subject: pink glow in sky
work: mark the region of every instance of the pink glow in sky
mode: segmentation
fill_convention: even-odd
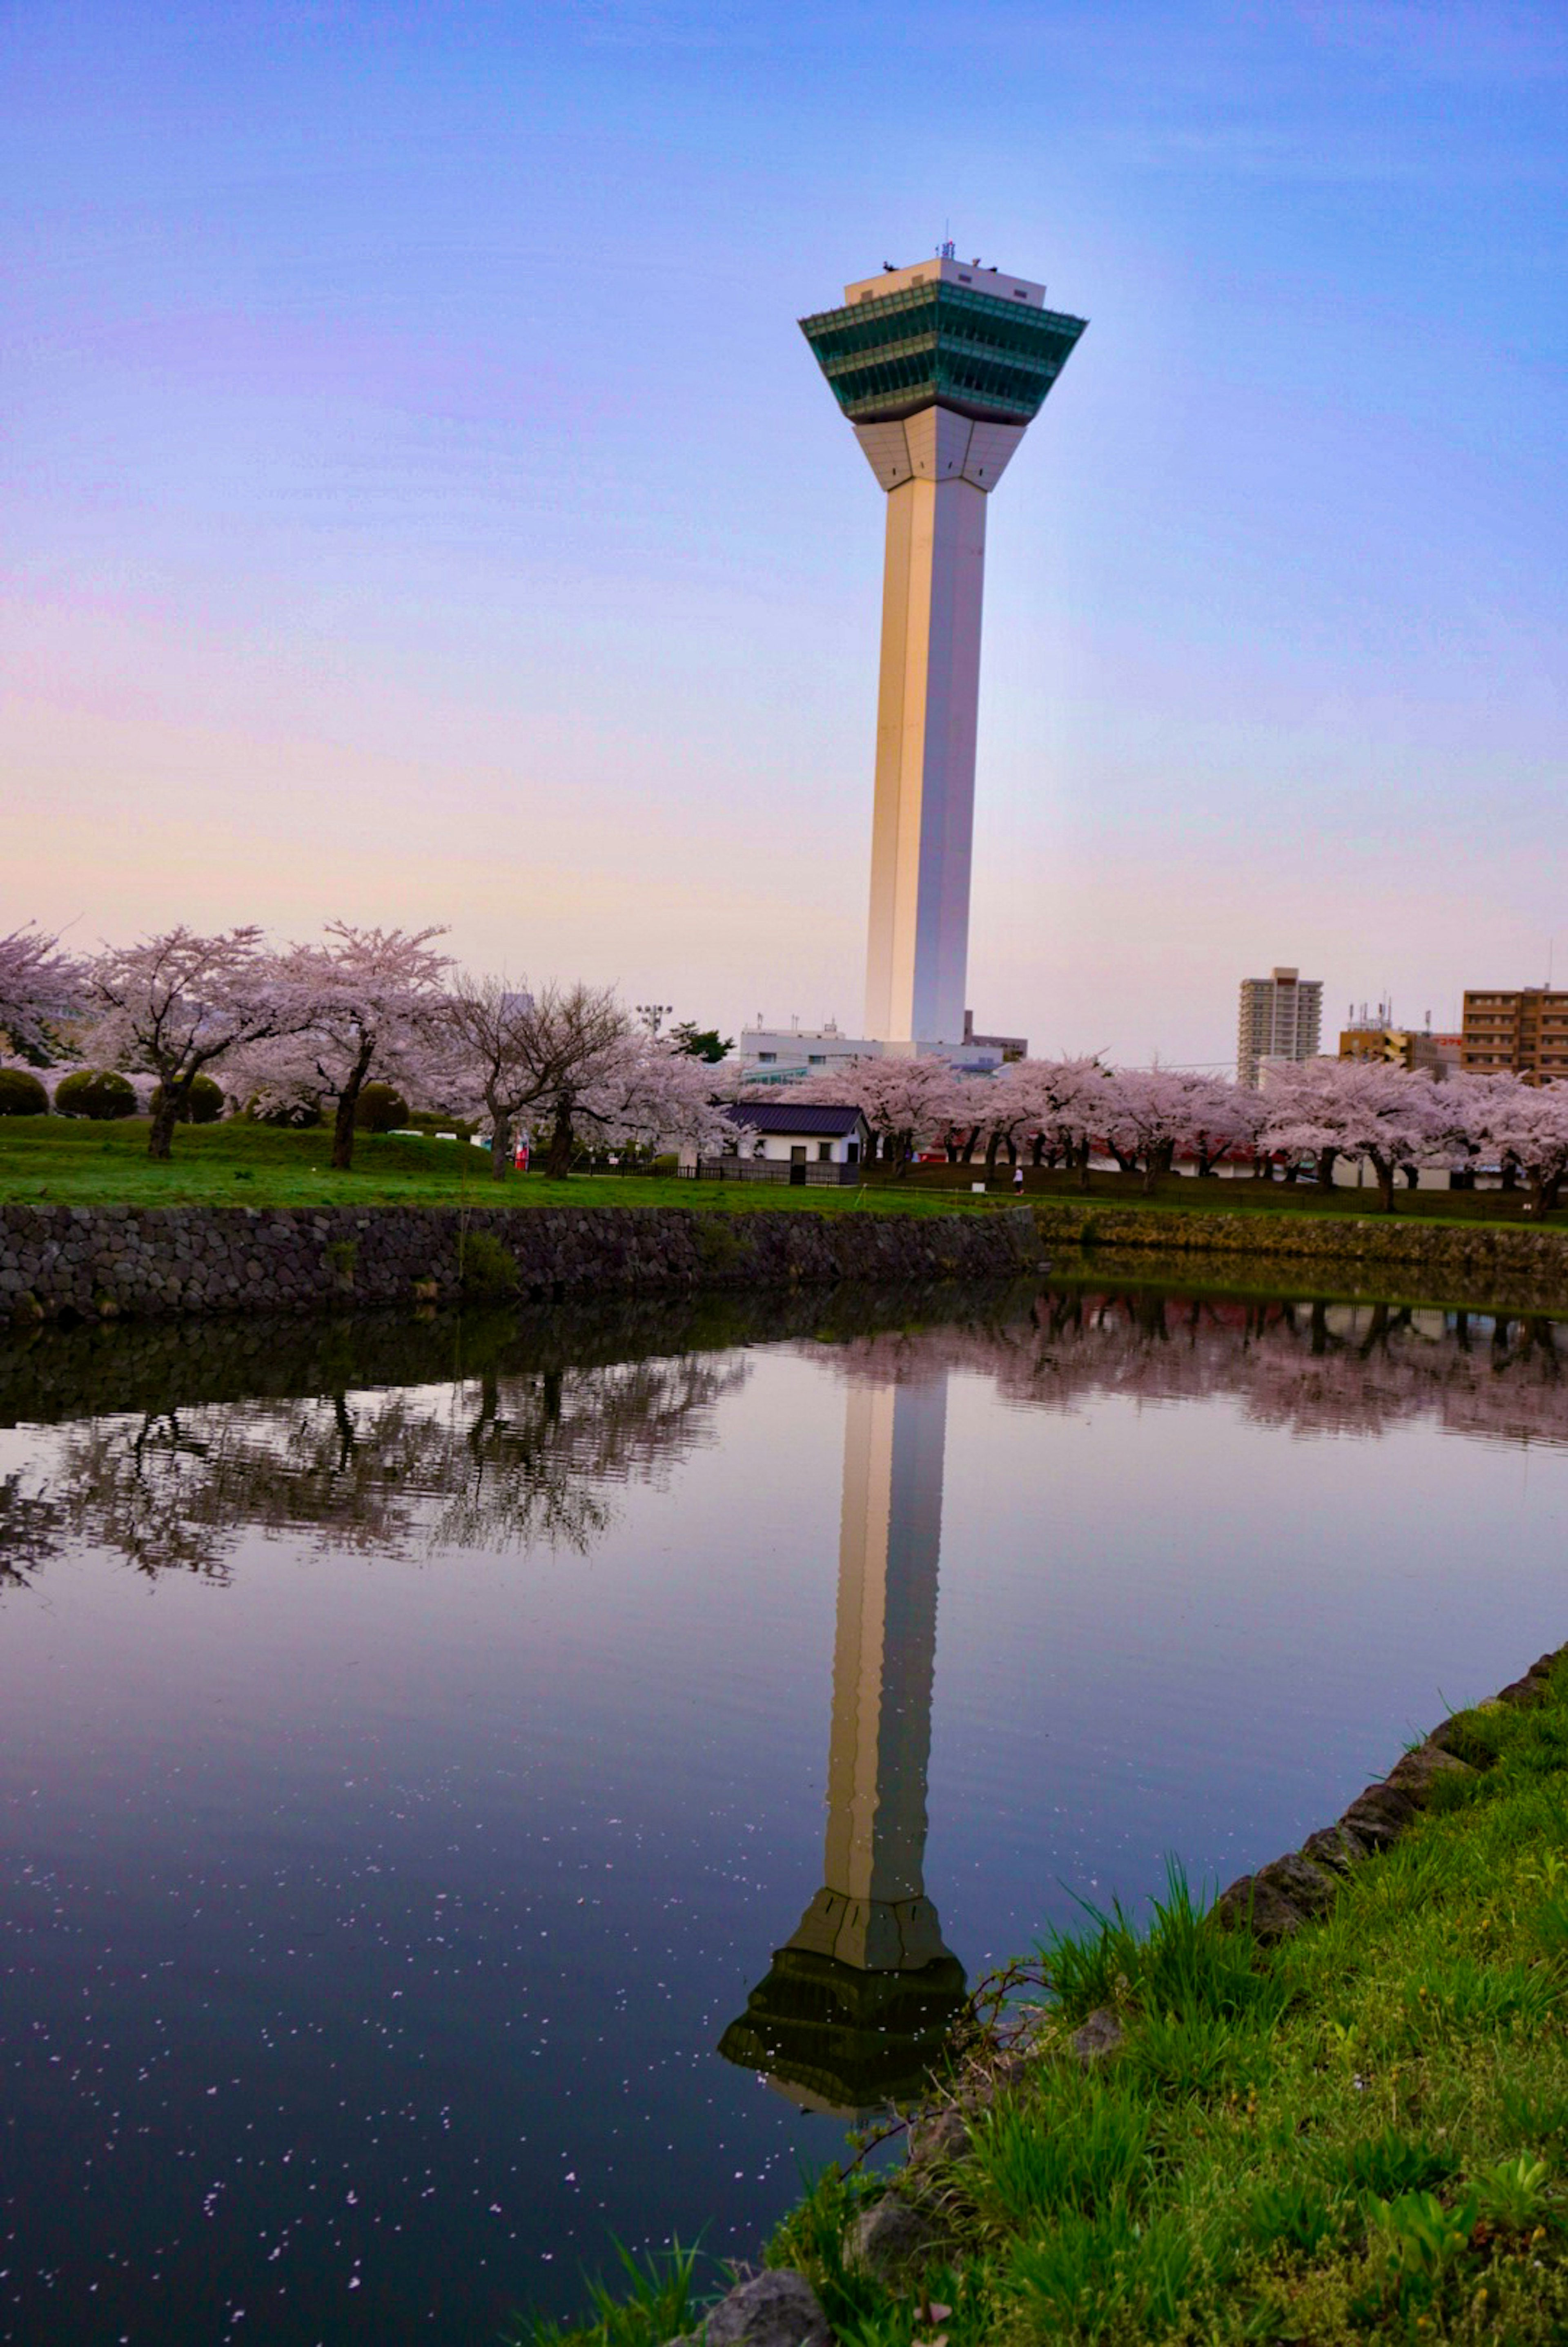
[[[792,322],[883,261],[914,259],[942,234],[1038,277],[1092,327],[997,496],[990,525],[971,990],[982,1023],[1027,1030],[1037,1047],[1227,1060],[1239,977],[1286,960],[1327,981],[1326,1015],[1391,989],[1400,1016],[1451,1020],[1463,985],[1527,982],[1568,967],[1563,772],[1565,37],[1560,12],[1510,6],[976,6],[948,64],[945,12],[701,5],[124,7],[38,4],[9,12],[0,118],[8,345],[0,397],[0,733],[11,846],[0,928],[34,916],[85,944],[167,922],[447,921],[463,961],[616,981],[730,1031],[755,1011],[856,1022],[860,1005],[881,559],[881,500]]]

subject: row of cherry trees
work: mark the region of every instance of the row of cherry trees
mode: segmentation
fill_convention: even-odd
[[[563,1176],[581,1143],[685,1143],[705,1154],[738,1143],[715,1092],[738,1090],[735,1079],[647,1032],[609,989],[549,984],[533,992],[500,978],[460,973],[437,946],[441,929],[361,928],[337,920],[318,942],[274,947],[252,926],[205,937],[183,928],[76,961],[35,928],[0,938],[0,1027],[26,1058],[54,1057],[64,1024],[87,1060],[157,1078],[148,1153],[166,1158],[199,1076],[212,1074],[234,1101],[271,1110],[308,1106],[331,1115],[333,1165],[351,1164],[358,1103],[367,1082],[388,1081],[415,1103],[482,1119],[492,1133],[492,1172],[504,1178],[520,1124],[549,1133],[546,1170]],[[920,1149],[941,1145],[954,1160],[983,1151],[988,1173],[1001,1157],[1075,1168],[1086,1186],[1091,1158],[1106,1153],[1150,1187],[1180,1159],[1207,1175],[1228,1157],[1295,1174],[1308,1158],[1325,1186],[1339,1158],[1369,1167],[1390,1212],[1400,1178],[1414,1181],[1420,1166],[1498,1163],[1526,1179],[1537,1211],[1556,1206],[1568,1171],[1568,1087],[1532,1087],[1513,1075],[1466,1076],[1446,1083],[1372,1062],[1319,1059],[1274,1072],[1259,1093],[1207,1073],[1166,1068],[1112,1069],[1092,1056],[1013,1062],[991,1076],[962,1075],[936,1060],[865,1059],[848,1062],[790,1095],[860,1106],[882,1157],[901,1171]]]
[[[441,929],[362,928],[337,920],[320,941],[274,948],[254,926],[203,936],[183,927],[77,961],[33,928],[0,938],[0,1025],[24,1057],[42,1062],[58,1055],[64,1028],[86,1061],[157,1077],[148,1154],[167,1159],[199,1077],[213,1077],[235,1102],[280,1112],[306,1108],[331,1117],[333,1166],[351,1164],[357,1107],[368,1082],[389,1082],[413,1102],[484,1120],[492,1133],[492,1173],[504,1177],[520,1121],[550,1131],[547,1171],[564,1176],[581,1141],[677,1141],[711,1152],[735,1136],[713,1099],[713,1072],[675,1043],[651,1038],[609,989],[550,984],[533,993],[503,979],[465,976],[435,947]]]
[[[1568,1087],[1532,1087],[1512,1074],[1463,1076],[1447,1082],[1373,1062],[1321,1059],[1276,1071],[1257,1092],[1213,1075],[1175,1069],[1110,1069],[1094,1058],[1013,1062],[992,1076],[962,1076],[938,1061],[884,1059],[854,1061],[790,1094],[858,1103],[884,1158],[901,1169],[918,1150],[941,1146],[954,1160],[983,1151],[988,1172],[1002,1156],[1074,1168],[1086,1187],[1092,1157],[1109,1154],[1125,1172],[1141,1171],[1147,1190],[1181,1158],[1208,1175],[1226,1159],[1247,1158],[1264,1174],[1278,1162],[1290,1179],[1309,1158],[1319,1184],[1329,1186],[1339,1158],[1369,1167],[1386,1211],[1392,1211],[1399,1179],[1413,1182],[1421,1167],[1497,1163],[1525,1177],[1537,1212],[1556,1206],[1568,1171]]]

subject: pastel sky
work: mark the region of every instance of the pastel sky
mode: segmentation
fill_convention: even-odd
[[[1568,13],[1492,0],[946,5],[706,0],[0,0],[0,750],[8,814],[0,929],[34,916],[83,946],[172,922],[447,921],[463,962],[615,982],[707,1022],[860,1016],[881,583],[882,500],[793,323],[857,277],[927,253],[946,231],[1092,323],[990,513],[970,996],[983,1025],[1026,1030],[1036,1047],[1219,1062],[1233,1055],[1237,979],[1283,960],[1325,980],[1327,1014],[1390,990],[1400,1017],[1451,1022],[1464,988],[1568,973],[1563,726],[1568,405]]]

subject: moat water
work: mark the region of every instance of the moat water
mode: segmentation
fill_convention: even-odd
[[[1089,1900],[1142,1901],[1172,1854],[1215,1884],[1298,1841],[1448,1708],[1485,1695],[1568,1635],[1568,1329],[1489,1316],[1061,1284],[1030,1294],[717,1303],[611,1316],[46,1332],[0,1351],[0,2339],[155,2347],[490,2340],[516,2311],[571,2313],[616,2240],[748,2254],[858,2115],[911,2087],[964,1987]]]

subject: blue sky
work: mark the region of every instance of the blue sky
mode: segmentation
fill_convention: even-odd
[[[1328,1013],[1391,989],[1398,1015],[1451,1020],[1463,985],[1528,982],[1568,969],[1563,769],[1568,15],[1512,5],[826,6],[0,6],[0,227],[7,349],[0,386],[0,743],[13,813],[5,917],[73,923],[81,942],[172,921],[447,920],[463,961],[617,982],[730,1029],[750,1013],[859,1019],[883,522],[878,493],[792,322],[886,260],[914,260],[942,238],[1037,278],[1090,325],[990,516],[971,991],[982,1024],[1027,1029],[1036,1046],[1219,1061],[1233,1051],[1237,979],[1285,960],[1325,979]]]

